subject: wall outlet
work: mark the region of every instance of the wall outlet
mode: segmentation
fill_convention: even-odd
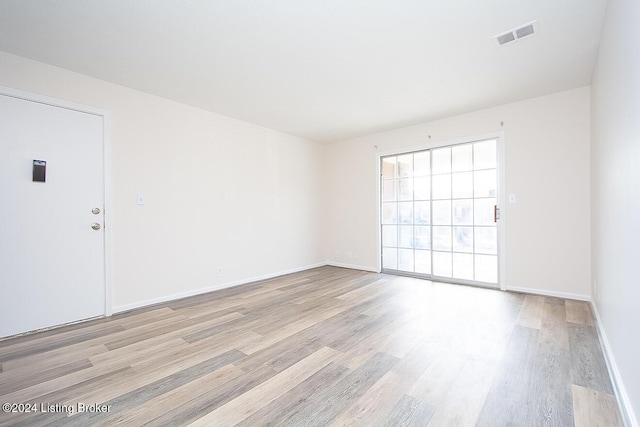
[[[223,271],[222,268],[218,267],[216,270],[216,274],[217,276],[221,276],[223,275]]]
[[[139,205],[145,205],[145,201],[144,196],[143,194],[138,193],[136,197],[136,204]]]
[[[336,250],[334,254],[334,257],[337,258],[339,257],[339,251]]]
[[[347,254],[347,258],[352,259],[353,257],[353,255],[351,251],[348,251]]]

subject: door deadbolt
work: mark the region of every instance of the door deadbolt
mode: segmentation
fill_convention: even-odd
[[[101,227],[102,226],[98,223],[93,223],[91,227],[94,230],[99,230]]]
[[[93,208],[91,212],[95,215],[97,215],[101,213],[101,212],[100,208],[96,208],[98,207],[94,208]]]

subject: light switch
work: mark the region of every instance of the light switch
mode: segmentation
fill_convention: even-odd
[[[508,198],[509,203],[515,204],[517,201],[517,199],[516,194],[510,194],[509,193]]]
[[[137,196],[136,201],[137,205],[144,205],[145,203],[144,199],[144,195],[139,193]]]

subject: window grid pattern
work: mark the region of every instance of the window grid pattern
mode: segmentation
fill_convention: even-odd
[[[454,279],[464,281],[496,284],[498,267],[497,228],[494,218],[494,209],[497,199],[497,183],[496,140],[487,140],[385,157],[381,158],[381,212],[382,262],[383,270]]]

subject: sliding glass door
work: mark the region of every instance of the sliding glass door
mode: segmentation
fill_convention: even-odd
[[[382,265],[383,271],[414,275],[456,282],[496,286],[498,282],[497,193],[497,140],[492,139],[390,156],[381,157],[381,217]]]

